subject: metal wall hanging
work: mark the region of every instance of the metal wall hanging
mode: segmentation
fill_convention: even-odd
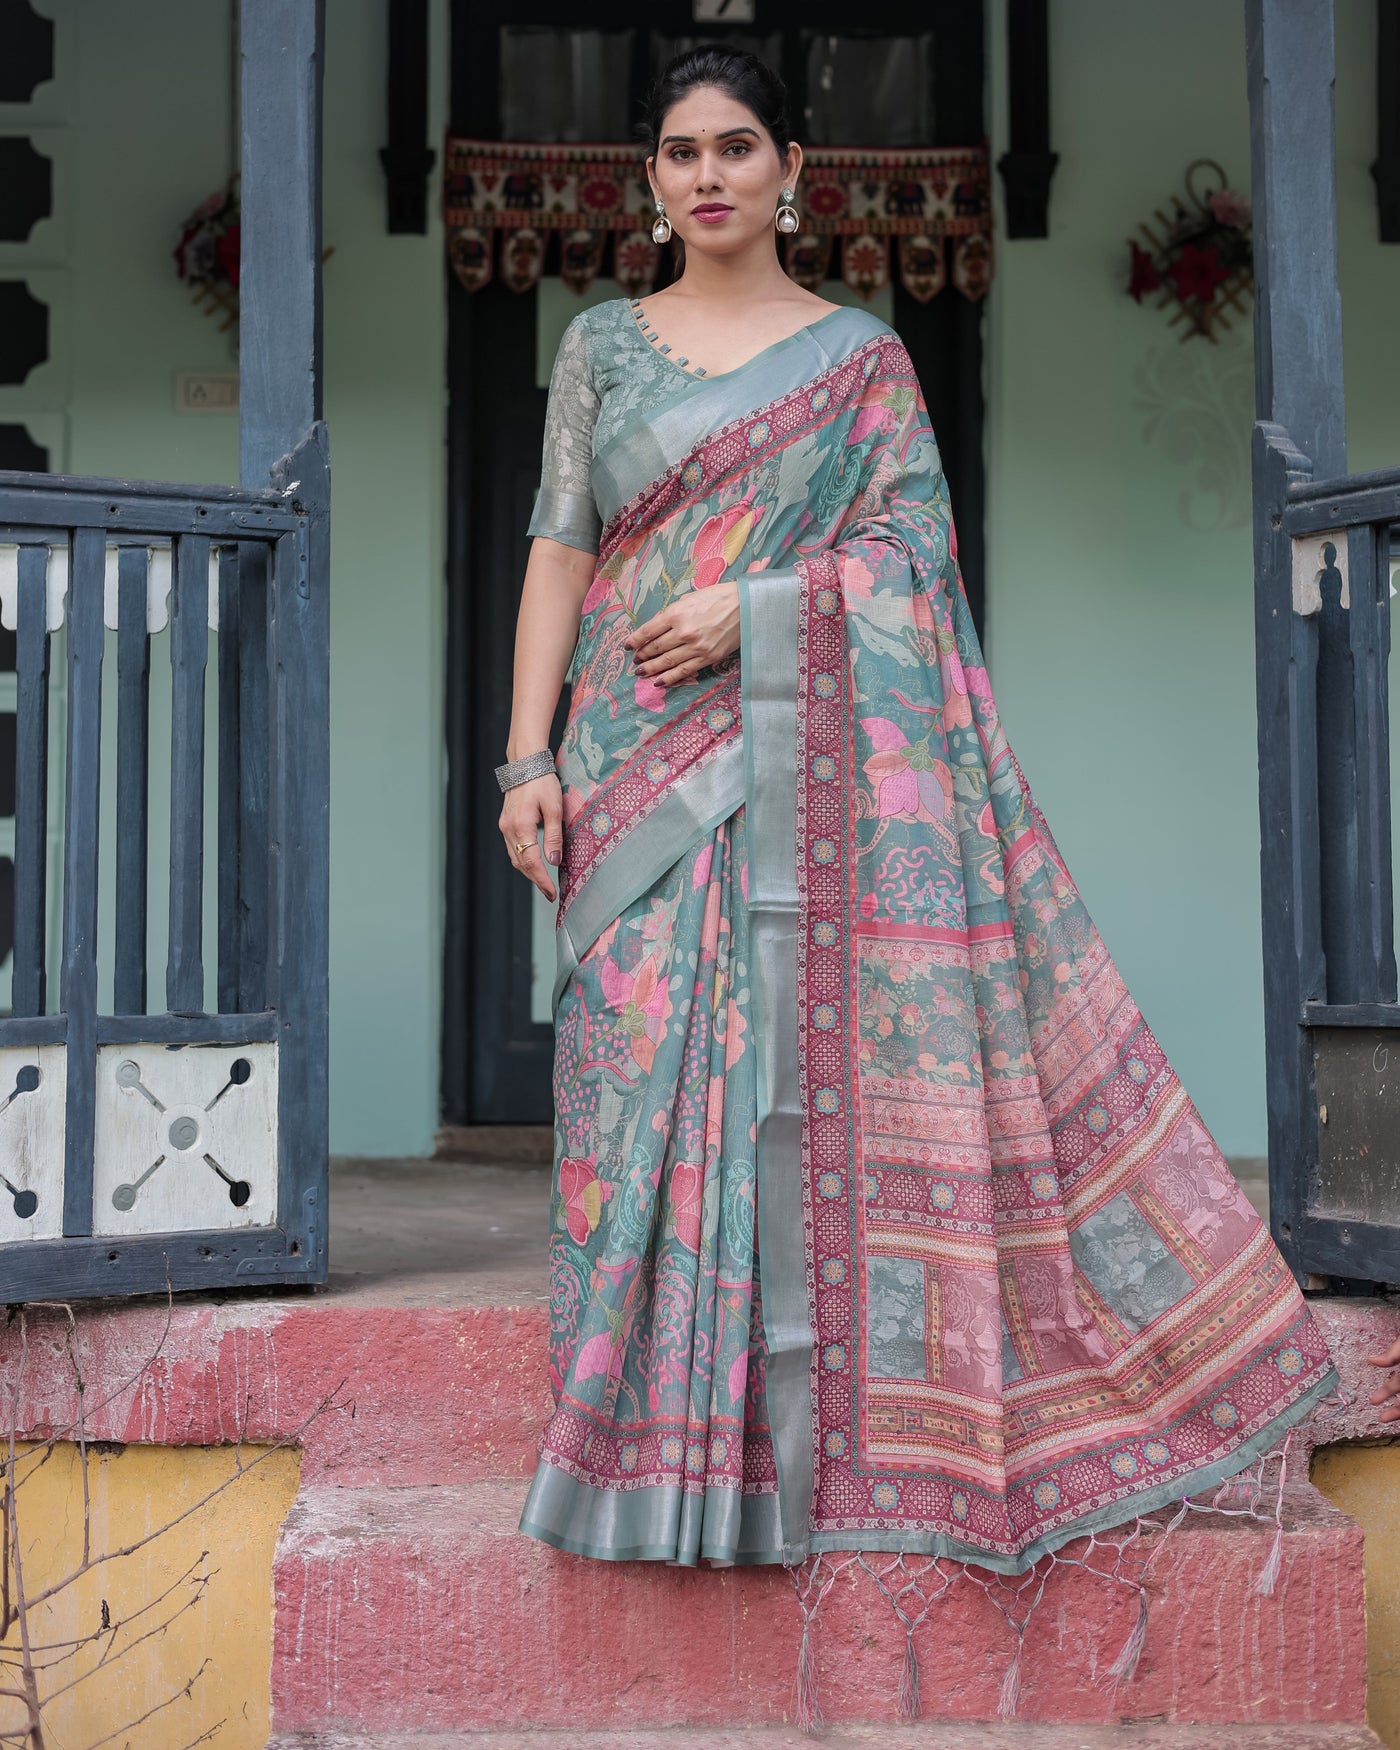
[[[1185,177],[1185,197],[1174,195],[1169,213],[1157,208],[1152,221],[1139,224],[1140,240],[1130,239],[1128,294],[1140,304],[1147,295],[1159,292],[1158,309],[1171,309],[1170,324],[1180,329],[1183,341],[1197,334],[1213,341],[1231,326],[1231,318],[1248,311],[1253,291],[1252,219],[1248,201],[1229,187],[1225,170],[1213,160],[1203,159],[1191,163]]]
[[[558,233],[558,271],[563,282],[581,294],[603,269],[610,241],[612,273],[627,294],[639,295],[656,284],[662,249],[650,238],[654,207],[639,151],[632,146],[534,144],[448,139],[444,199],[449,256],[459,281],[470,291],[478,290],[497,272],[511,290],[527,291],[544,273],[550,236]],[[805,155],[799,190],[801,229],[783,242],[787,272],[811,290],[833,274],[866,299],[885,288],[893,270],[913,297],[926,302],[950,282],[968,299],[981,299],[991,282],[992,254],[989,162],[985,147],[872,150],[812,149]]]

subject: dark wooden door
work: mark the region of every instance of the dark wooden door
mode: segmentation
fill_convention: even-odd
[[[525,531],[538,478],[546,396],[536,383],[536,292],[516,295],[496,280],[472,295],[449,279],[449,479],[447,702],[448,771],[442,1107],[447,1124],[550,1121],[552,1028],[532,1015],[532,904],[529,889],[507,864],[495,825],[501,801],[491,769],[503,758],[509,721],[514,622],[527,551]],[[983,10],[980,0],[893,0],[879,9],[879,31],[853,30],[849,5],[830,0],[759,4],[746,41],[779,62],[791,96],[794,127],[802,139],[809,48],[816,32],[849,38],[922,37],[928,43],[931,93],[926,144],[965,145],[983,140]],[[949,288],[922,305],[895,283],[892,320],[910,350],[925,391],[957,511],[960,557],[974,613],[980,624],[983,604],[982,309]],[[454,0],[452,18],[452,126],[455,133],[478,138],[502,137],[501,80],[502,27],[580,30],[579,8],[567,0]],[[628,69],[630,103],[617,106],[618,137],[626,137],[661,40],[703,35],[733,41],[735,32],[693,24],[691,0],[596,0],[586,13],[588,31],[628,33],[614,56]]]

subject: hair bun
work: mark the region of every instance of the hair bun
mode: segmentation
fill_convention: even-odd
[[[726,43],[706,44],[675,55],[652,83],[644,101],[644,117],[637,132],[648,142],[652,155],[657,152],[664,122],[671,109],[693,90],[703,87],[716,87],[751,111],[769,134],[779,154],[785,155],[793,140],[787,112],[787,90],[779,76],[757,56]]]

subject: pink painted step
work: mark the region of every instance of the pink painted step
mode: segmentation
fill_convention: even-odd
[[[326,1299],[248,1299],[219,1305],[206,1300],[177,1302],[171,1311],[152,1302],[79,1308],[77,1338],[88,1389],[88,1435],[95,1438],[177,1445],[212,1445],[245,1438],[260,1441],[300,1435],[303,1483],[360,1487],[385,1482],[418,1485],[528,1476],[534,1469],[537,1438],[550,1409],[547,1373],[547,1313],[543,1304],[364,1305]],[[20,1428],[36,1436],[67,1425],[77,1416],[71,1369],[64,1357],[61,1318],[32,1322]],[[0,1326],[0,1365],[7,1378],[17,1371],[17,1337]],[[136,1390],[114,1391],[158,1351],[158,1360]],[[334,1394],[333,1406],[316,1415],[318,1405]]]
[[[600,1731],[780,1724],[791,1719],[800,1624],[789,1579],[772,1569],[682,1571],[649,1564],[609,1564],[561,1555],[515,1532],[524,1487],[519,1482],[400,1488],[304,1487],[283,1530],[275,1566],[274,1720],[280,1733],[504,1730],[547,1727]],[[1222,1747],[1240,1742],[1233,1723],[1360,1727],[1364,1719],[1366,1663],[1361,1531],[1304,1482],[1288,1490],[1280,1581],[1271,1599],[1253,1592],[1272,1531],[1252,1521],[1195,1517],[1164,1541],[1153,1565],[1147,1646],[1135,1678],[1114,1691],[1095,1682],[1120,1649],[1134,1616],[1136,1596],[1069,1568],[1056,1571],[1026,1637],[1020,1719],[1106,1725],[1126,1719],[1231,1727]],[[848,1575],[829,1595],[815,1638],[822,1704],[830,1720],[892,1721],[904,1639],[868,1580]],[[935,1607],[919,1636],[925,1717],[945,1721],[992,1719],[1013,1639],[983,1593],[965,1581]]]
[[[870,1750],[1038,1750],[1240,1750],[1384,1750],[1379,1739],[1367,1727],[1354,1725],[1170,1726],[1137,1723],[1090,1726],[1012,1724],[892,1727],[888,1725],[833,1727],[812,1738],[790,1727],[720,1728],[666,1728],[660,1737],[654,1732],[500,1731],[441,1734],[347,1734],[336,1732],[273,1736],[265,1750]]]
[[[304,1451],[301,1477],[308,1486],[421,1485],[525,1477],[534,1469],[536,1442],[550,1408],[547,1378],[547,1316],[543,1288],[528,1294],[493,1283],[488,1294],[464,1277],[457,1300],[430,1306],[329,1296],[177,1301],[170,1313],[158,1303],[90,1303],[76,1308],[77,1342],[88,1387],[90,1437],[178,1445],[219,1444],[244,1436],[257,1441],[296,1436]],[[1312,1303],[1352,1394],[1352,1405],[1338,1423],[1304,1425],[1295,1431],[1290,1468],[1302,1476],[1310,1446],[1321,1440],[1374,1436],[1374,1413],[1366,1400],[1374,1378],[1361,1357],[1394,1341],[1400,1321],[1386,1302],[1316,1300]],[[39,1436],[72,1422],[77,1412],[61,1314],[32,1317],[19,1429]],[[17,1328],[0,1324],[0,1374],[8,1382],[19,1375]],[[136,1390],[116,1390],[159,1347],[158,1361]],[[336,1404],[318,1416],[313,1412],[332,1393]]]

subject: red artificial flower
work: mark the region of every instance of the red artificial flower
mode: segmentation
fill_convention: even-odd
[[[1179,298],[1184,300],[1195,296],[1208,305],[1213,299],[1217,286],[1228,278],[1228,272],[1221,262],[1218,250],[1214,246],[1203,248],[1194,244],[1186,244],[1170,272]]]
[[[240,264],[240,243],[241,225],[235,224],[222,234],[215,243],[215,256],[229,284],[236,288],[239,284]]]
[[[1246,198],[1232,190],[1224,189],[1211,196],[1208,203],[1210,210],[1218,222],[1229,227],[1243,230],[1249,228],[1251,221],[1251,208]]]
[[[1132,250],[1129,293],[1140,304],[1144,294],[1159,289],[1162,281],[1151,254],[1134,242],[1129,245]]]

